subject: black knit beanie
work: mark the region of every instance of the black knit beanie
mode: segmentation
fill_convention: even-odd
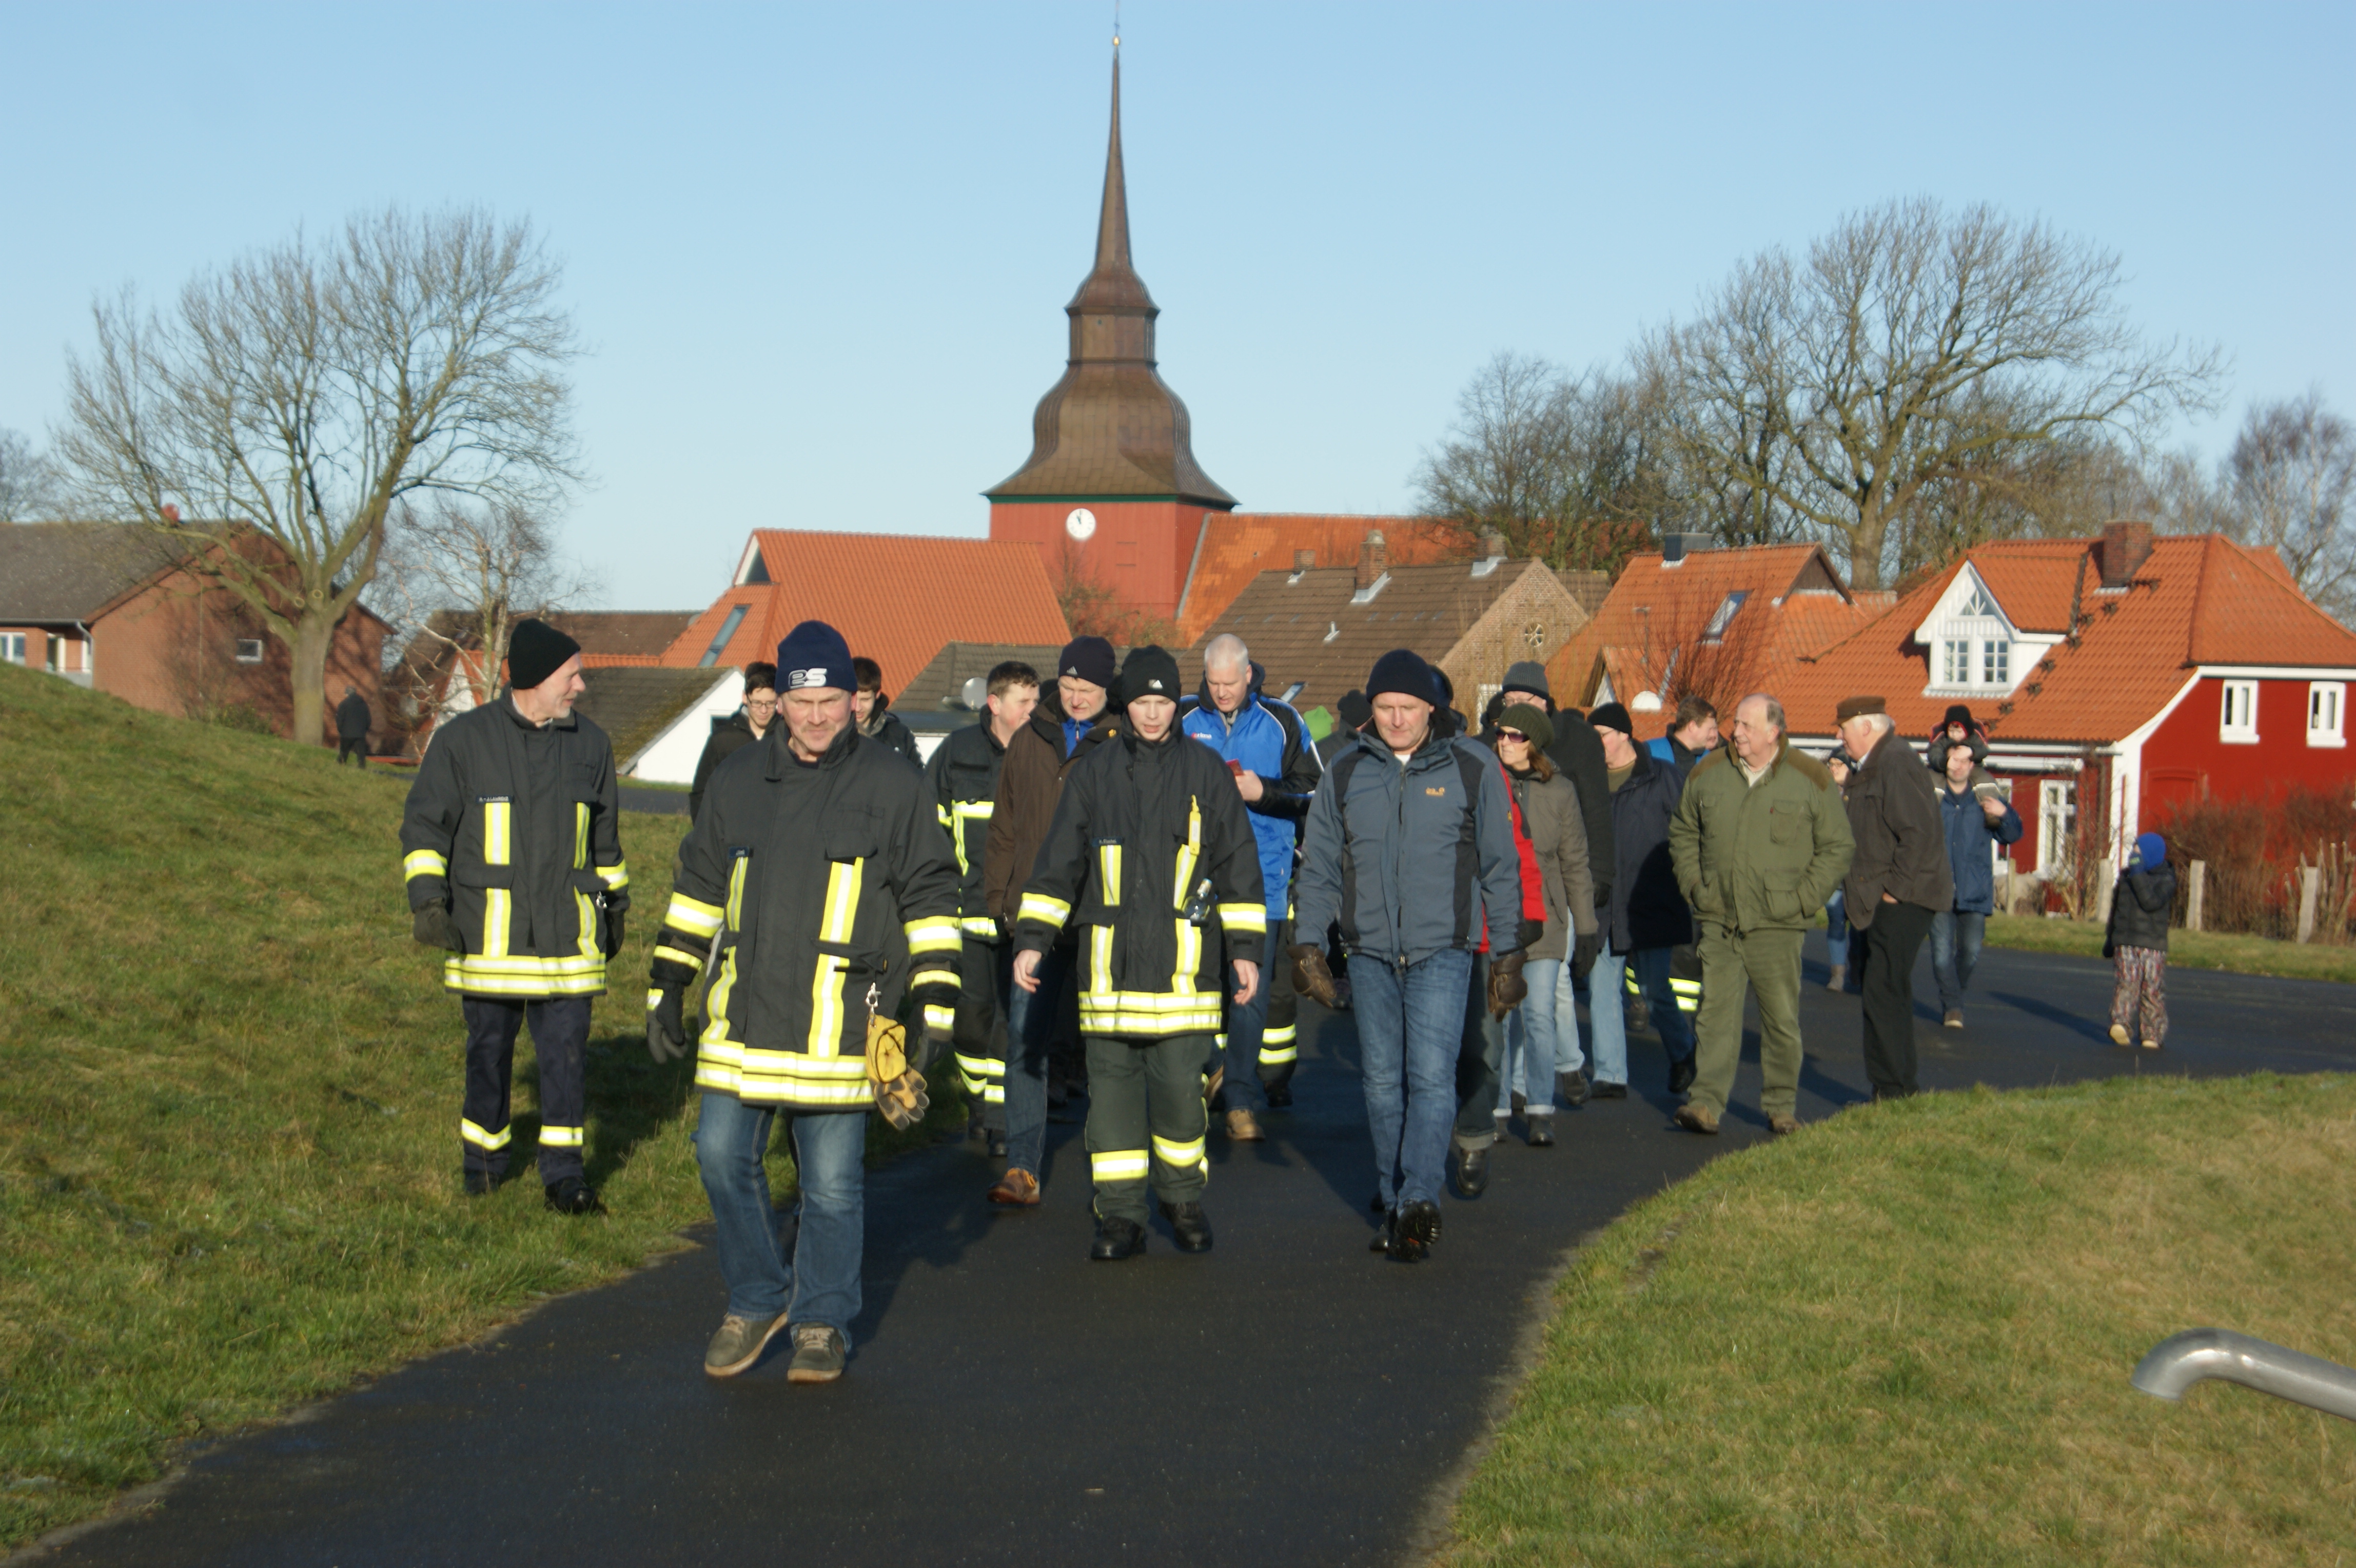
[[[1371,711],[1372,700],[1385,694],[1406,694],[1436,706],[1440,705],[1431,667],[1413,650],[1402,649],[1387,652],[1376,660],[1365,689]]]
[[[508,657],[510,691],[532,690],[542,684],[569,659],[580,652],[580,646],[573,639],[538,618],[527,618],[510,627]]]
[[[1124,704],[1147,697],[1159,696],[1176,702],[1181,694],[1180,678],[1174,657],[1157,645],[1148,645],[1131,650],[1119,676],[1119,700]]]

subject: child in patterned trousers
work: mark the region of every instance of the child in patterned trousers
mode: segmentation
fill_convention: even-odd
[[[2158,1050],[2165,1039],[2168,1026],[2164,983],[2169,928],[2177,885],[2161,834],[2148,832],[2141,834],[2114,892],[2104,952],[2115,962],[2115,981],[2110,1016],[2110,1036],[2118,1047],[2132,1047],[2138,1037],[2144,1049]],[[2135,1033],[2140,1014],[2140,1034]]]

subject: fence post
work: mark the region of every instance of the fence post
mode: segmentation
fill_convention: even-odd
[[[2108,928],[2115,880],[2115,862],[2110,856],[2099,857],[2095,864],[2096,886],[2094,891],[2094,922]]]
[[[2203,929],[2206,861],[2194,860],[2190,865],[2186,928],[2189,931],[2199,932]]]
[[[2320,866],[2301,866],[2300,871],[2300,900],[2297,940],[2302,944],[2311,942],[2316,927],[2320,887],[2321,871]]]

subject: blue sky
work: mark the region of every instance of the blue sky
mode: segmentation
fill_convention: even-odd
[[[0,120],[12,156],[0,255],[0,424],[38,437],[61,412],[64,350],[88,343],[91,297],[128,282],[161,300],[197,269],[383,204],[477,203],[530,219],[566,262],[566,296],[592,353],[577,367],[577,420],[595,477],[567,514],[568,544],[603,575],[614,607],[697,607],[718,591],[753,525],[971,534],[987,529],[981,491],[1027,456],[1031,407],[1061,371],[1065,303],[1087,267],[1103,159],[1110,5],[804,6],[37,5],[0,0],[11,70]],[[1419,450],[1442,434],[1466,375],[1501,347],[1580,365],[1609,359],[1765,245],[1803,246],[1847,210],[1904,194],[1992,202],[2120,252],[2132,317],[2148,333],[2221,344],[2233,357],[2225,413],[2177,438],[2219,452],[2245,403],[2319,387],[2344,413],[2356,411],[2356,137],[2351,128],[2356,6],[1237,5],[1126,0],[1124,130],[1137,261],[1161,307],[1162,372],[1192,408],[1197,458],[1252,510],[1398,510]]]

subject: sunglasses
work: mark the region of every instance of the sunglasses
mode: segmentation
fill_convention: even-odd
[[[1499,739],[1503,741],[1510,741],[1520,744],[1527,744],[1528,738],[1524,733],[1509,728],[1503,728],[1498,731]]]

